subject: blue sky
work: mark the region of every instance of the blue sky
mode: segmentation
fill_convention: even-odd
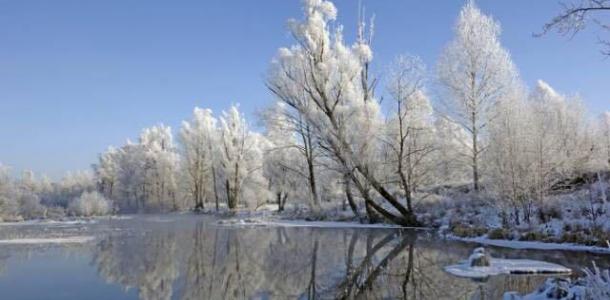
[[[28,168],[57,178],[67,170],[87,169],[108,145],[122,145],[127,138],[135,139],[141,129],[161,122],[171,125],[176,133],[182,120],[189,119],[194,106],[209,107],[218,113],[233,103],[239,103],[254,126],[256,111],[273,101],[262,82],[269,62],[278,48],[293,43],[285,27],[288,18],[301,16],[300,0],[191,0],[187,1],[63,0],[46,1],[24,0],[0,0],[0,145],[0,162],[12,166],[15,172]],[[511,53],[524,81],[531,86],[538,79],[544,79],[559,91],[570,94],[577,93],[583,96],[592,116],[610,108],[610,60],[600,56],[595,27],[570,39],[552,34],[542,38],[532,37],[560,8],[556,0],[514,0],[508,1],[478,0],[478,6],[501,22],[503,28],[502,43]],[[363,0],[367,12],[376,14],[375,71],[380,74],[395,56],[402,53],[418,55],[433,69],[438,54],[451,38],[451,30],[463,1],[383,0]],[[345,25],[346,39],[352,40],[357,11],[357,0],[336,0],[340,22]]]

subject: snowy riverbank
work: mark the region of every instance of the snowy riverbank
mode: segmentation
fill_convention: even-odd
[[[606,253],[610,254],[610,247],[607,248],[567,243],[549,243],[537,241],[527,241],[505,240],[490,239],[486,237],[467,238],[459,237],[452,235],[447,235],[446,238],[455,240],[492,246],[516,249],[543,250],[551,250],[574,251],[582,251],[596,253]]]

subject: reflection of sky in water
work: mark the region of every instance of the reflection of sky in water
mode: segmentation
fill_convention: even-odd
[[[537,288],[544,278],[528,276],[500,276],[481,282],[451,276],[443,271],[443,267],[466,258],[476,245],[432,239],[425,233],[403,232],[393,229],[353,229],[258,227],[214,227],[212,217],[181,216],[160,218],[152,216],[139,218],[44,228],[40,226],[2,227],[0,238],[23,238],[49,236],[96,235],[96,242],[77,245],[0,245],[0,293],[3,299],[304,299],[364,298],[371,299],[479,299],[482,294],[491,299],[501,298],[504,291],[512,290],[524,292]],[[575,268],[589,264],[594,258],[602,268],[610,266],[610,258],[574,252],[512,250],[492,248],[491,252],[495,257],[536,259],[559,263]]]
[[[57,248],[53,248],[43,252],[32,253],[26,257],[16,255],[4,261],[3,273],[0,277],[0,289],[3,299],[114,299],[132,299],[137,298],[137,291],[125,293],[120,286],[105,284],[99,277],[94,267],[90,265],[90,252],[66,254],[64,250]]]

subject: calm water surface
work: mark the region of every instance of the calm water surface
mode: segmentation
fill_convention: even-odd
[[[530,292],[545,279],[539,276],[500,276],[481,282],[451,276],[443,271],[443,267],[465,259],[477,245],[443,240],[428,233],[394,229],[366,229],[287,227],[231,227],[216,225],[216,219],[208,216],[140,216],[129,219],[99,220],[92,224],[17,225],[0,226],[0,238],[28,238],[58,236],[95,236],[94,242],[78,245],[0,245],[0,299],[501,299],[505,291]],[[576,252],[511,250],[499,248],[489,248],[494,257],[536,259],[559,263],[578,270],[594,260],[602,267],[610,268],[610,257]]]

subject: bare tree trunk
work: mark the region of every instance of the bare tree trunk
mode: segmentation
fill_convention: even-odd
[[[313,146],[312,135],[309,125],[305,125],[305,129],[301,129],[301,134],[305,145],[304,149],[308,167],[308,174],[309,178],[310,190],[312,198],[312,205],[313,209],[317,211],[320,205],[319,196],[317,191],[317,187],[315,171],[315,166],[314,162],[315,158],[313,150]]]
[[[216,172],[215,167],[212,167],[213,182],[213,186],[215,197],[215,208],[218,213],[219,210],[219,196],[218,192],[217,183]]]
[[[412,212],[413,211],[412,204],[412,198],[411,189],[410,185],[409,185],[406,177],[402,170],[402,164],[403,163],[399,162],[399,175],[403,189],[408,211]]]
[[[234,209],[233,204],[233,202],[231,188],[229,179],[226,179],[225,182],[225,187],[227,198],[227,207],[230,209]]]
[[[319,298],[317,297],[316,276],[317,263],[318,245],[318,240],[319,239],[315,238],[314,246],[313,248],[312,255],[311,268],[310,281],[308,287],[307,293],[308,299],[312,299],[313,300]]]
[[[414,262],[414,244],[410,242],[409,246],[408,255],[408,260],[407,269],[405,274],[405,278],[402,285],[403,299],[408,299],[407,294],[407,288],[409,283],[410,283],[413,276]]]
[[[226,184],[227,196],[227,204],[229,208],[229,209],[233,210],[237,208],[239,197],[239,164],[235,162],[235,174],[233,179],[233,183],[231,186],[230,179],[226,179],[225,186]]]
[[[474,189],[477,193],[479,190],[479,182],[478,159],[479,150],[478,145],[478,131],[476,127],[476,113],[474,110],[472,113],[472,138],[473,150],[472,163],[473,181]]]
[[[353,195],[351,189],[351,180],[349,177],[349,175],[345,174],[344,177],[345,194],[350,207],[353,212],[355,216],[359,218],[360,216],[358,209],[354,200]]]
[[[278,211],[280,212],[284,211],[284,206],[285,200],[287,196],[288,195],[283,195],[283,193],[282,192],[278,192],[277,191],[276,196],[278,207]]]

